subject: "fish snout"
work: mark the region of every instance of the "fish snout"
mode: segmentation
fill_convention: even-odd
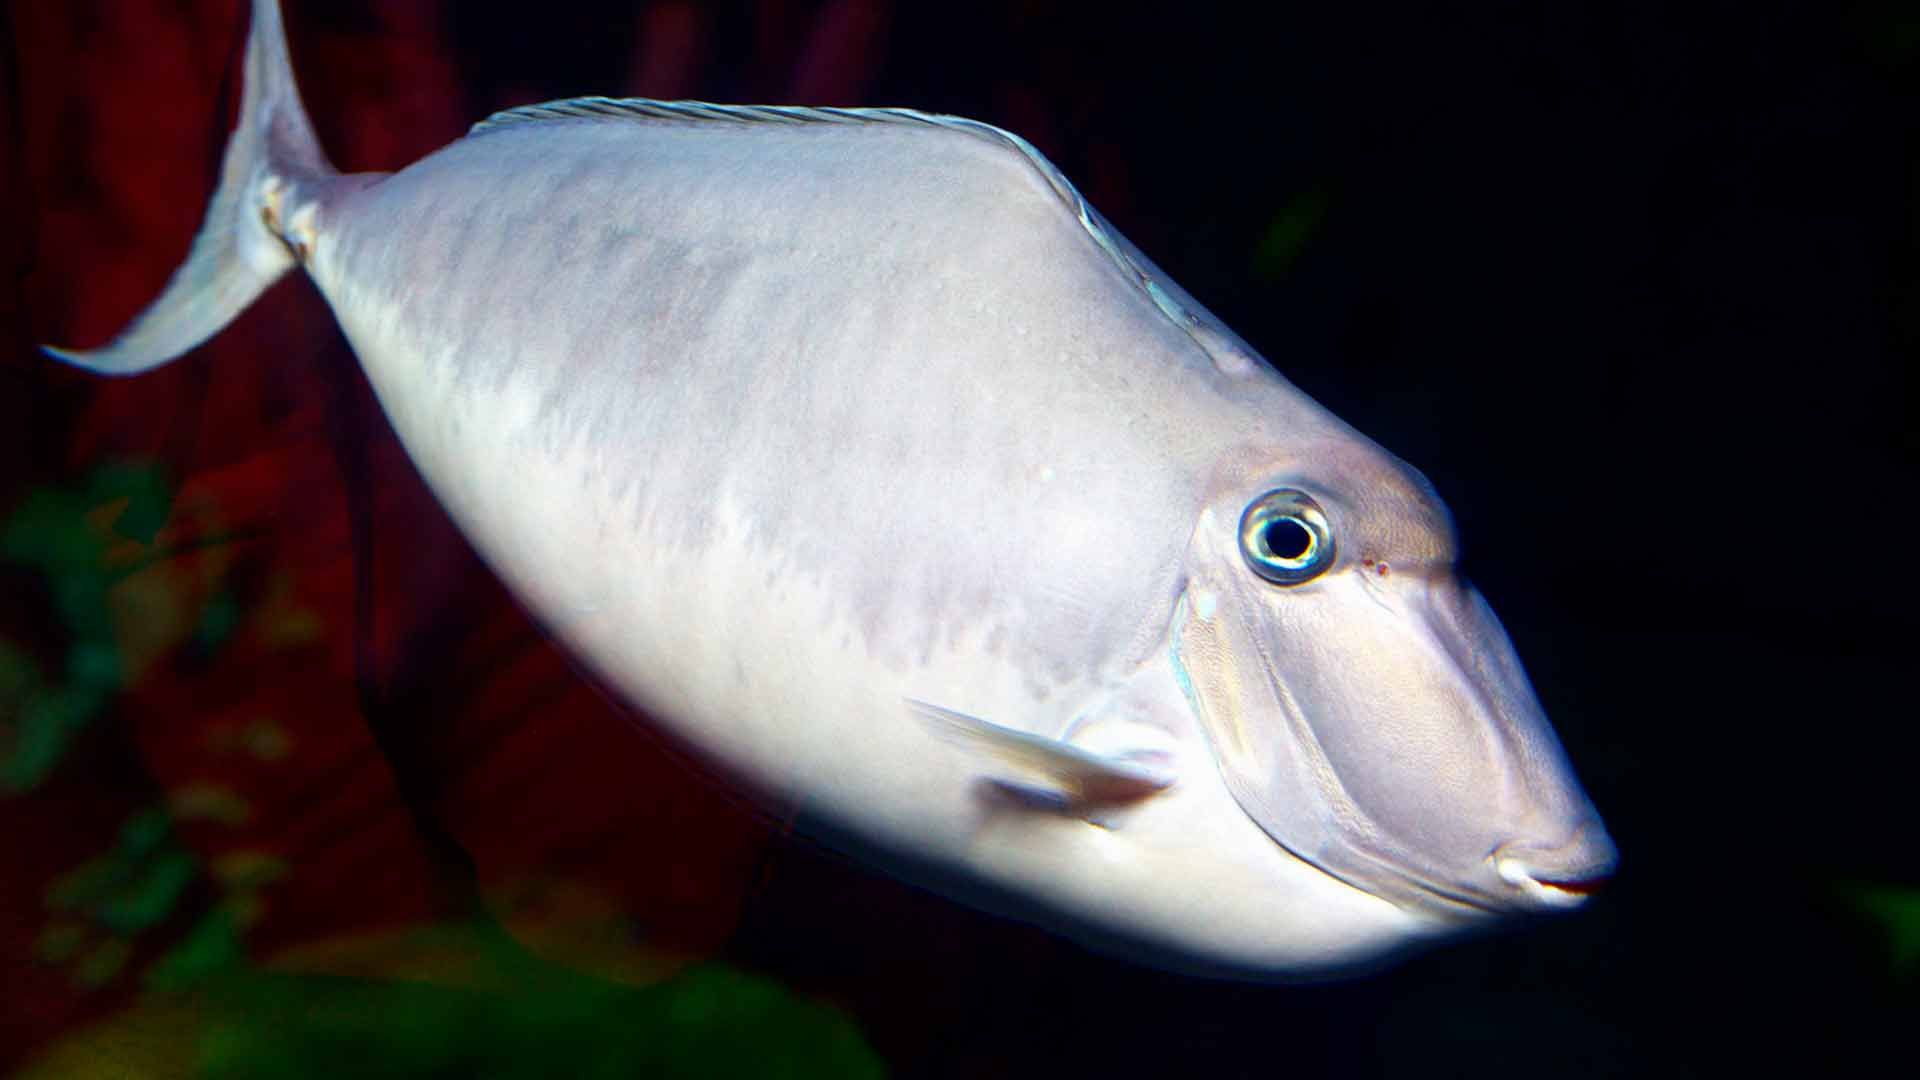
[[[1557,909],[1571,908],[1582,904],[1612,876],[1618,864],[1618,850],[1605,829],[1596,819],[1584,823],[1564,842],[1548,845],[1510,843],[1500,846],[1489,859],[1500,880],[1508,886],[1512,896],[1524,906]]]

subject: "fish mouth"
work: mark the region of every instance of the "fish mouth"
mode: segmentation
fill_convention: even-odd
[[[1520,860],[1508,857],[1501,857],[1494,860],[1495,869],[1500,879],[1515,889],[1524,897],[1540,907],[1566,909],[1582,906],[1601,890],[1610,879],[1607,874],[1561,879],[1536,876]]]
[[[1534,906],[1562,909],[1578,907],[1590,900],[1612,877],[1618,863],[1617,848],[1596,821],[1582,825],[1564,842],[1552,848],[1539,849],[1505,845],[1491,854],[1490,861],[1498,878]]]
[[[1383,889],[1383,879],[1343,872],[1324,861],[1312,860],[1321,870],[1356,887],[1391,898],[1396,892],[1401,900],[1417,899],[1418,906],[1437,914],[1450,913],[1454,918],[1475,919],[1519,914],[1570,911],[1582,907],[1603,891],[1611,880],[1611,867],[1574,875],[1547,876],[1530,868],[1523,859],[1495,854],[1486,861],[1500,885],[1443,884],[1421,871],[1366,851],[1354,851],[1365,863],[1370,864],[1386,880],[1397,881],[1400,890]]]

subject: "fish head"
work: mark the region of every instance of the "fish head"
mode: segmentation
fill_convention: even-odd
[[[1208,738],[1225,782],[1240,807],[1281,847],[1338,879],[1409,909],[1448,918],[1576,906],[1614,868],[1617,851],[1581,787],[1505,632],[1485,600],[1460,574],[1452,519],[1423,475],[1369,442],[1333,437],[1284,457],[1266,455],[1221,471],[1193,534],[1170,642],[1175,675]]]

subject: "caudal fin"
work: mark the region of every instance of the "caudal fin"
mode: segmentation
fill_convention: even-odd
[[[295,264],[280,211],[299,190],[310,191],[336,175],[318,143],[295,86],[278,0],[255,0],[244,66],[244,84],[238,122],[226,148],[219,185],[186,261],[177,269],[162,294],[111,343],[94,350],[44,349],[56,358],[101,374],[126,375],[147,371],[172,360],[213,336]]]

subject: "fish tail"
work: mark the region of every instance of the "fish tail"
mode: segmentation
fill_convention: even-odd
[[[218,187],[190,252],[158,298],[109,344],[88,351],[43,347],[52,357],[99,373],[117,375],[137,374],[165,364],[213,336],[304,257],[311,244],[311,220],[282,209],[312,206],[317,192],[337,176],[320,146],[295,86],[278,0],[255,0],[244,64],[244,83],[237,125],[226,147]]]

